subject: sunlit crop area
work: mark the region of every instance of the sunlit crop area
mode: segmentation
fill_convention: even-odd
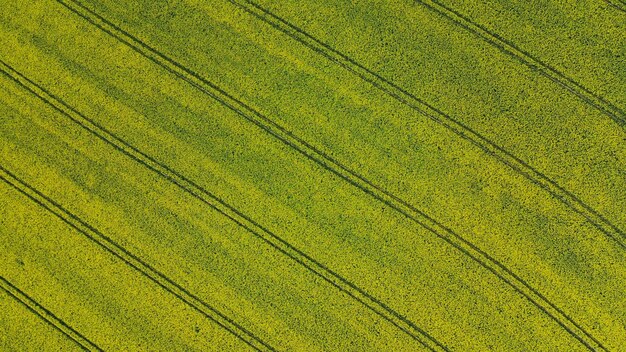
[[[626,7],[622,0],[543,1],[397,0],[355,1],[183,0],[0,0],[0,305],[0,350],[214,351],[620,351],[626,346]]]

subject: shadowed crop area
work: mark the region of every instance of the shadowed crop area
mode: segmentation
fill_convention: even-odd
[[[0,351],[622,351],[626,344],[626,4],[621,0],[483,0],[283,0],[0,0]]]

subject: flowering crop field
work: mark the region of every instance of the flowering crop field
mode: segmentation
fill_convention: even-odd
[[[555,1],[474,0],[210,0],[0,0],[0,350],[14,351],[81,350],[132,351],[618,351],[626,345],[626,6],[622,0]]]

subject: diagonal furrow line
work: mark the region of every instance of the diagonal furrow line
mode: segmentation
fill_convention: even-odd
[[[78,15],[128,46],[134,50],[208,95],[303,155],[321,166],[427,229],[465,254],[509,285],[517,292],[550,317],[566,331],[590,350],[607,350],[602,344],[569,316],[516,274],[488,254],[447,227],[407,202],[392,194],[352,171],[334,159],[293,134],[270,119],[198,74],[163,54],[86,7],[75,0],[56,0]],[[452,129],[462,137],[476,144],[473,140],[467,137],[467,132],[456,127]],[[410,104],[407,100],[396,94],[394,96],[405,102]],[[421,108],[413,104],[414,109],[424,113]],[[320,53],[330,58],[326,52],[318,48]],[[315,46],[302,42],[313,49]],[[341,65],[349,69],[352,65]],[[257,13],[252,13],[256,16],[265,17]],[[448,120],[435,119],[444,123]],[[377,81],[367,80],[375,85]],[[275,26],[282,30],[285,26]]]
[[[350,170],[256,111],[197,74],[165,56],[141,41],[79,4],[79,8],[69,8],[104,31],[112,35],[149,59],[188,82],[250,121],[313,161],[401,213],[426,228],[476,261],[512,287],[555,321],[568,332],[588,348],[593,349],[592,345],[605,349],[594,337],[536,290],[502,264],[477,247],[435,220],[406,202],[378,187]]]
[[[626,2],[621,1],[617,0],[604,0],[608,5],[621,12],[626,13]]]
[[[6,293],[25,307],[30,311],[59,331],[79,346],[86,351],[103,351],[103,350],[84,336],[55,315],[50,311],[34,300],[17,287],[0,275],[0,289],[4,290]],[[4,179],[0,174],[0,179]]]
[[[602,215],[571,192],[561,186],[556,182],[527,163],[464,124],[424,101],[408,92],[394,83],[377,74],[292,24],[254,3],[248,0],[226,0],[240,7],[256,17],[288,35],[299,42],[358,76],[394,99],[429,118],[455,133],[464,140],[476,146],[489,155],[495,158],[550,194],[554,198],[584,218],[597,229],[613,240],[621,247],[626,249],[626,233],[611,222]],[[293,138],[299,138],[270,121],[266,121]],[[317,149],[316,152],[326,159],[332,159]],[[364,178],[341,166],[348,172],[359,178]]]
[[[28,184],[0,165],[0,179],[45,209],[101,247],[112,254],[185,303],[235,336],[254,349],[260,351],[276,351],[274,349],[247,330],[170,279],[93,227],[57,203]]]
[[[416,2],[452,22],[456,25],[470,32],[515,60],[549,79],[576,96],[583,101],[592,106],[610,118],[620,126],[626,129],[626,112],[601,96],[593,92],[581,84],[518,46],[511,41],[490,30],[454,9],[444,4],[437,0],[415,0]]]
[[[345,294],[351,297],[428,348],[434,351],[446,351],[449,350],[423,329],[387,305],[278,236],[269,230],[248,217],[218,197],[174,170],[139,150],[85,116],[60,99],[18,72],[0,59],[0,71],[24,88],[77,124],[114,148],[180,188],[184,191],[220,213],[266,243],[301,265]],[[134,267],[140,259],[127,252],[104,236],[104,245],[113,244],[125,257],[132,256],[127,262]],[[145,271],[160,282],[169,280],[149,266],[145,263],[140,262]],[[194,299],[186,299],[194,303],[200,303],[223,320],[228,318],[201,302],[189,292],[185,291],[185,295]],[[178,295],[178,291],[185,290],[170,281],[164,288],[174,285],[173,293]],[[229,320],[229,326],[235,326],[247,335],[254,337],[251,333]],[[263,344],[265,348],[255,347],[263,350],[274,349],[255,338],[250,343],[257,342]],[[75,219],[84,224],[79,218]],[[92,228],[91,232],[98,231]]]

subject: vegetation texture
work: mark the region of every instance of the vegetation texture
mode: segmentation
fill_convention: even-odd
[[[76,350],[105,351],[454,351],[620,351],[626,344],[626,4],[621,0],[540,1],[406,0],[134,0],[0,0],[0,349],[10,351]]]

